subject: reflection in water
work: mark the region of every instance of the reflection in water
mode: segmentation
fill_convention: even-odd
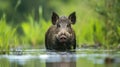
[[[76,57],[75,52],[57,52],[59,53],[55,52],[51,52],[47,54],[50,56],[46,59],[46,67],[76,67]]]
[[[114,59],[114,58],[107,57],[104,59],[105,67],[113,67]]]
[[[82,49],[76,50],[76,54],[75,52],[48,52],[45,50],[30,50],[32,49],[28,50],[22,51],[21,55],[18,55],[18,53],[15,53],[11,52],[10,55],[0,55],[0,67],[120,67],[120,52],[114,51],[116,52],[112,51],[114,52],[104,50],[100,50],[86,49]],[[112,54],[109,54],[110,53]]]

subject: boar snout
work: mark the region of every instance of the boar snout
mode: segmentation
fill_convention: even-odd
[[[61,42],[65,42],[67,39],[68,38],[64,35],[61,35],[59,38],[60,43]]]
[[[63,29],[57,34],[57,38],[59,42],[63,43],[68,41],[71,35],[71,34],[64,29]]]

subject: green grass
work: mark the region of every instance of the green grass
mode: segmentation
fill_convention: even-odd
[[[19,42],[17,38],[16,29],[18,28],[12,28],[11,26],[7,25],[6,20],[4,15],[3,17],[0,21],[0,50],[9,50],[10,47],[14,47],[14,46],[18,45]]]
[[[45,33],[50,25],[50,22],[47,22],[43,20],[39,20],[41,21],[38,23],[33,20],[31,16],[29,16],[29,21],[27,22],[23,22],[21,25],[25,35],[24,34],[22,41],[23,39],[24,43],[28,43],[29,45],[29,41],[32,45],[36,46],[34,45],[43,45],[44,43]]]
[[[16,33],[17,27],[15,28],[12,27],[7,24],[6,23],[5,18],[2,18],[0,22],[1,23],[0,26],[1,24],[0,29],[1,29],[0,34],[1,34],[0,37],[0,43],[1,49],[5,49],[3,48],[7,49],[11,46],[14,47],[23,45],[24,47],[24,45],[33,46],[39,46],[44,44],[45,33],[52,23],[50,22],[52,21],[48,21],[48,22],[43,19],[39,21],[41,22],[35,22],[32,17],[33,16],[28,16],[28,20],[30,21],[26,21],[22,22],[22,24],[20,25],[24,33],[24,35],[19,35],[18,37],[17,31]],[[76,33],[77,44],[79,45],[84,44],[94,44],[95,39],[99,42],[104,42],[104,35],[102,29],[103,24],[101,22],[103,21],[99,21],[96,17],[96,20],[94,17],[88,18],[86,23],[86,20],[80,20],[84,22],[79,22],[78,18],[77,21],[75,25],[73,25],[73,27]],[[93,27],[95,26],[96,31],[94,31]]]
[[[73,24],[74,31],[75,29],[77,42],[78,45],[85,44],[91,45],[96,43],[96,42],[100,43],[104,46],[109,46],[108,43],[110,39],[106,40],[105,39],[105,30],[103,29],[105,26],[105,22],[103,18],[101,18],[101,16],[94,10],[96,9],[95,6],[96,5],[94,1],[83,0],[79,0],[71,1],[67,3],[64,3],[59,0],[58,1],[54,0],[55,1],[51,1],[47,4],[50,4],[53,8],[57,6],[58,7],[54,9],[57,10],[54,12],[59,13],[57,14],[61,16],[63,15],[67,16],[74,11],[76,12],[77,20],[76,24],[74,26]],[[28,17],[28,21],[21,22],[20,26],[19,24],[18,26],[22,28],[23,32],[24,35],[18,35],[17,31],[18,27],[12,27],[12,26],[7,24],[5,16],[4,15],[2,19],[0,19],[0,49],[4,50],[8,50],[9,48],[9,47],[24,46],[24,45],[31,46],[39,46],[44,45],[45,33],[50,26],[51,24],[51,20],[47,21],[45,21],[41,15],[42,15],[42,9],[41,7],[40,20],[39,22],[35,22],[33,16],[30,14]],[[120,27],[117,27],[118,34],[120,35]],[[101,5],[102,4],[97,2],[97,5]],[[114,43],[113,45],[115,44],[115,46],[119,44],[118,43]],[[102,0],[101,2],[103,2]],[[111,33],[110,35],[112,35]]]

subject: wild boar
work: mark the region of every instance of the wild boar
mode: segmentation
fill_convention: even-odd
[[[50,26],[50,27],[47,31],[45,35],[45,46],[47,50],[51,50],[64,51],[68,51],[76,48],[76,36],[74,30],[72,29],[71,24],[75,24],[76,22],[76,13],[75,12],[71,13],[68,17],[64,16],[59,17],[54,11],[52,14],[51,21],[52,19],[52,26]]]

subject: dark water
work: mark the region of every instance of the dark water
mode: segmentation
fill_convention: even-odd
[[[107,50],[91,49],[77,49],[76,52],[49,52],[44,49],[31,49],[29,50],[30,49],[26,50],[11,51],[10,54],[0,55],[0,67],[120,67],[120,51],[112,50]]]

